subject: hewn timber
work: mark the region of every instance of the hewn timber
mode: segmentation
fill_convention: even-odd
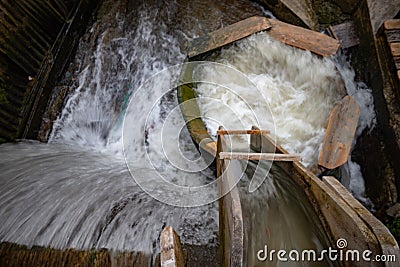
[[[217,161],[217,171],[219,195],[219,226],[220,236],[221,258],[222,267],[235,266],[243,266],[244,247],[243,224],[242,210],[240,201],[239,192],[235,182],[236,174],[233,168],[235,163],[224,159],[218,158]],[[217,148],[216,155],[221,153],[227,148],[224,135],[218,135]]]
[[[217,133],[217,135],[233,135],[250,134],[250,135],[257,134],[267,134],[271,132],[267,130],[218,130]]]
[[[160,242],[161,254],[160,259],[161,263],[161,267],[181,267],[185,266],[184,258],[180,241],[179,237],[171,226],[166,226],[163,230],[160,237]]]
[[[281,42],[294,47],[301,49],[310,51],[320,56],[329,57],[337,53],[340,46],[340,42],[339,41],[324,34],[314,31],[282,22],[274,19],[269,19],[269,21],[272,26],[266,33],[274,39]]]
[[[23,266],[76,266],[89,267],[128,266],[150,266],[151,260],[149,256],[139,252],[118,252],[105,249],[95,250],[84,250],[68,249],[62,250],[35,246],[29,249],[27,246],[4,242],[0,244],[0,266],[12,266],[16,267]]]
[[[338,185],[327,179],[321,180],[299,162],[275,162],[276,165],[280,167],[285,171],[302,187],[310,202],[319,216],[329,238],[332,247],[337,247],[337,240],[341,239],[345,239],[347,243],[346,249],[362,251],[368,250],[372,251],[372,255],[395,255],[397,260],[400,257],[398,244],[386,227],[366,209],[359,210],[358,202],[343,186],[339,189]],[[270,153],[289,153],[284,149],[275,143],[271,137],[267,135],[251,136],[251,147],[256,151]],[[380,263],[372,261],[368,262],[363,260],[357,262],[353,261],[341,261],[340,266],[397,266],[395,262]]]
[[[267,19],[268,18],[255,16],[249,18],[227,26],[203,36],[196,39],[192,41],[189,45],[187,54],[189,58],[191,58],[209,51],[211,51],[233,42],[239,40],[252,34],[258,32],[265,30],[271,27]]]
[[[254,153],[232,152],[220,152],[219,154],[219,158],[221,159],[236,160],[254,160],[258,161],[262,160],[273,161],[301,161],[301,156],[297,154],[287,154],[265,153]]]
[[[356,30],[353,23],[351,22],[347,22],[332,26],[329,27],[330,34],[331,33],[335,39],[339,40],[342,48],[347,48],[355,46],[359,44],[359,38],[358,38]]]
[[[318,164],[328,169],[334,169],[346,163],[351,149],[360,114],[360,108],[351,96],[347,96],[343,98],[341,102],[334,107],[330,115],[328,125],[319,157]]]

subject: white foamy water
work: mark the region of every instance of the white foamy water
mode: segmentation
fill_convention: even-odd
[[[301,153],[303,163],[310,168],[316,168],[320,150],[326,130],[330,113],[335,104],[343,97],[346,92],[353,97],[359,105],[361,113],[356,138],[366,129],[370,129],[375,124],[375,116],[371,92],[364,84],[354,82],[354,72],[341,55],[335,59],[319,58],[309,52],[287,46],[279,42],[272,40],[263,32],[237,42],[234,46],[222,50],[216,57],[217,62],[229,65],[244,73],[254,84],[251,88],[235,84],[234,76],[227,89],[209,84],[199,84],[197,91],[199,96],[214,99],[218,99],[235,111],[236,116],[219,108],[210,101],[199,99],[203,117],[215,118],[213,121],[207,121],[207,126],[211,132],[215,133],[219,124],[231,129],[236,129],[238,125],[243,125],[248,129],[253,125],[258,125],[261,129],[269,130],[276,136],[277,142],[291,153]],[[358,165],[352,161],[350,156],[348,165],[350,176],[348,184],[344,183],[354,195],[365,203],[364,182]],[[212,77],[218,84],[219,73],[209,69],[205,69],[199,75],[205,77]],[[250,105],[244,106],[241,97],[245,98]],[[257,114],[254,118],[252,111]]]

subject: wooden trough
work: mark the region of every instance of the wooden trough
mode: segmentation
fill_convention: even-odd
[[[204,156],[216,157],[220,198],[219,202],[221,255],[223,266],[244,266],[243,259],[243,221],[240,200],[235,182],[240,178],[233,168],[226,167],[235,163],[230,159],[265,160],[286,159],[291,161],[280,161],[275,163],[302,187],[309,201],[319,218],[328,236],[332,248],[336,248],[336,242],[341,238],[348,240],[348,249],[367,250],[372,251],[373,255],[395,255],[396,259],[400,259],[399,248],[395,240],[387,228],[366,209],[333,177],[324,177],[320,179],[313,173],[301,164],[297,155],[290,155],[281,147],[273,142],[267,131],[262,131],[256,128],[249,130],[230,130],[220,129],[218,133],[218,142],[214,142],[201,118],[200,110],[195,100],[196,96],[194,89],[197,85],[191,82],[193,71],[190,65],[182,70],[182,82],[178,89],[178,98],[183,116],[192,139],[198,145]],[[345,97],[340,105],[335,108],[331,115],[330,128],[325,139],[326,149],[320,155],[320,163],[327,168],[335,168],[347,161],[358,120],[359,112],[358,106],[351,97]],[[330,56],[336,53],[340,45],[338,41],[327,36],[278,21],[258,17],[252,21],[266,26],[264,31],[275,39],[292,46],[310,51],[321,56]],[[227,43],[222,29],[208,35],[202,42],[194,42],[188,49],[188,60],[195,60],[201,55],[219,48]],[[224,134],[251,134],[251,148],[258,154],[247,154],[224,151],[226,148]],[[381,263],[360,261],[356,262],[340,261],[339,266],[397,266],[396,263],[390,262]],[[248,32],[243,28],[246,24],[235,23],[240,34],[233,34],[232,42],[260,31],[260,27],[250,27]],[[229,32],[235,32],[234,27],[229,27]],[[344,133],[335,129],[347,129]],[[219,43],[219,35],[224,41]]]

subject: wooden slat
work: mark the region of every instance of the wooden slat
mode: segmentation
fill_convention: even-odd
[[[400,81],[400,70],[397,71],[397,76]]]
[[[351,149],[360,114],[360,108],[351,96],[345,96],[341,102],[335,106],[331,112],[328,125],[319,157],[318,164],[328,169],[334,169],[346,163]]]
[[[400,42],[400,29],[398,30],[393,30],[385,31],[386,36],[387,40],[389,43],[393,43]]]
[[[192,41],[189,45],[187,54],[189,58],[199,55],[204,53],[221,47],[225,45],[241,39],[250,35],[270,28],[271,26],[268,21],[267,18],[263,17],[254,16],[225,27],[213,32],[207,34]]]
[[[249,134],[253,135],[268,134],[271,132],[267,130],[218,130],[217,133],[217,135],[234,135]]]
[[[340,46],[339,41],[335,39],[321,33],[302,28],[297,26],[291,25],[277,20],[269,19],[269,21],[272,27],[267,33],[268,35],[277,40],[291,46],[305,50],[307,50],[319,55],[326,57],[329,57],[337,53]]]
[[[396,29],[400,29],[400,20],[398,19],[392,19],[390,20],[386,20],[384,23],[384,28],[387,30]]]
[[[390,49],[393,57],[395,57],[400,56],[400,43],[390,43]]]
[[[161,267],[184,267],[184,259],[179,237],[171,226],[166,226],[163,230],[160,237],[160,242],[161,254],[160,259],[161,263]]]
[[[343,48],[347,48],[355,46],[359,44],[359,39],[353,23],[351,22],[347,22],[340,24],[332,26],[329,27],[329,28],[335,38],[340,41],[341,45]]]
[[[252,153],[232,152],[220,152],[219,155],[220,159],[239,160],[259,160],[280,161],[301,161],[301,156],[297,154],[286,154],[264,153]]]

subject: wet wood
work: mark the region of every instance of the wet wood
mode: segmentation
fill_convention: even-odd
[[[225,267],[232,266],[243,266],[244,246],[243,223],[242,211],[238,189],[235,182],[236,175],[233,166],[240,167],[237,162],[230,162],[227,160],[221,159],[217,159],[217,169],[219,197],[219,223],[221,254],[221,265]],[[224,135],[218,135],[217,146],[217,153],[220,153],[227,148]],[[221,126],[218,130],[224,130]]]
[[[400,42],[400,30],[388,30],[390,31],[385,31],[386,37],[388,42],[391,43],[396,42]]]
[[[231,152],[220,152],[219,154],[219,158],[221,159],[236,160],[254,160],[261,161],[259,160],[278,161],[301,161],[301,156],[297,154],[286,154],[264,153],[253,153]]]
[[[351,96],[347,96],[342,99],[341,103],[337,104],[333,109],[330,115],[328,125],[319,157],[318,164],[328,169],[334,169],[346,163],[351,149],[360,114],[360,110],[359,107],[355,101]]]
[[[360,210],[355,206],[350,206],[350,202],[357,202],[349,192],[342,198],[340,193],[327,183],[316,176],[299,162],[276,162],[275,164],[287,172],[294,181],[302,187],[309,201],[313,206],[321,221],[332,247],[336,247],[337,240],[343,238],[347,240],[349,249],[370,250],[375,254],[382,254],[382,251],[390,252],[388,244],[395,244],[392,251],[398,251],[398,246],[393,236],[382,230],[382,228],[374,223],[366,223],[366,221],[373,220],[373,215]],[[278,144],[274,143],[273,139],[268,135],[263,135],[259,136],[255,136],[251,145],[254,150],[258,152],[268,151],[272,148],[276,148],[276,153],[288,153]],[[342,261],[338,264],[342,266],[357,266],[362,267],[366,266],[364,262],[356,262]],[[380,243],[380,239],[376,236],[383,234],[382,239],[388,239],[385,243]],[[383,253],[388,255],[393,253]]]
[[[36,246],[29,248],[27,246],[6,242],[2,242],[0,245],[0,266],[13,266],[17,267],[21,266],[91,266],[95,267],[120,266],[150,266],[151,258],[152,257],[140,252],[124,252],[110,251],[106,249],[94,250],[81,250],[71,249],[62,250]]]
[[[268,18],[255,16],[238,22],[228,26],[222,28],[218,30],[207,34],[192,41],[189,45],[187,54],[189,58],[191,58],[201,54],[221,47],[225,45],[241,39],[250,35],[270,28],[271,26],[267,19]]]
[[[271,132],[267,130],[218,130],[217,133],[217,135],[234,135],[249,134],[253,135],[268,134]]]
[[[160,237],[161,259],[161,267],[181,267],[185,266],[183,254],[179,237],[171,226],[166,226],[163,230]]]
[[[340,46],[339,41],[324,34],[303,28],[285,23],[277,20],[269,19],[270,24],[273,25],[271,29],[267,31],[267,34],[273,38],[288,45],[305,50],[307,50],[319,55],[326,57],[329,57],[337,53]]]
[[[393,57],[399,57],[400,55],[400,43],[390,43],[390,49]]]
[[[400,29],[400,20],[398,19],[389,19],[391,20],[386,20],[383,25],[384,25],[384,29],[387,30]]]
[[[344,23],[332,26],[329,27],[329,31],[330,31],[334,38],[340,41],[341,47],[346,48],[352,47],[358,45],[359,43],[359,39],[353,23],[351,22],[346,22]]]

